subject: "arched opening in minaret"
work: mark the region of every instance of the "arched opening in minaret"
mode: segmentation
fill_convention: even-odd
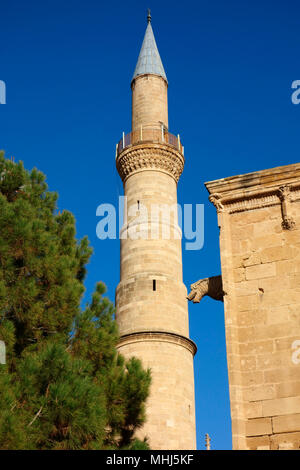
[[[154,278],[153,283],[153,291],[156,291],[156,281]]]

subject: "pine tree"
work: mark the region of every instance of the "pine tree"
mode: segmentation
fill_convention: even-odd
[[[145,403],[149,393],[151,371],[143,369],[140,361],[134,358],[127,361],[117,352],[116,347],[119,337],[112,303],[104,297],[105,285],[98,283],[90,304],[82,311],[80,304],[84,290],[85,267],[91,255],[92,251],[87,238],[77,241],[75,235],[75,221],[73,215],[66,211],[57,214],[57,194],[48,191],[44,175],[35,169],[30,172],[26,171],[22,164],[4,158],[4,154],[0,152],[0,339],[5,341],[7,350],[7,365],[0,365],[0,449],[110,449],[148,448],[147,443],[134,438],[136,429],[142,426],[145,419]]]
[[[128,448],[132,442],[135,430],[143,425],[145,419],[145,410],[144,405],[149,393],[150,379],[150,372],[142,369],[140,361],[134,358],[126,362],[122,356],[116,353],[116,345],[118,341],[118,333],[116,323],[112,320],[113,306],[108,300],[102,297],[105,291],[104,285],[99,283],[93,296],[91,304],[86,308],[85,312],[77,317],[76,322],[75,333],[71,341],[72,353],[77,357],[83,357],[93,364],[93,376],[101,388],[105,390],[108,429],[105,444],[113,448],[117,445]]]

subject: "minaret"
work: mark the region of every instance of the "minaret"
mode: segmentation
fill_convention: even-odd
[[[148,12],[148,23],[143,43],[131,84],[132,94],[132,131],[121,139],[117,147],[116,165],[123,182],[128,211],[121,233],[121,279],[116,292],[116,316],[121,336],[118,350],[126,357],[139,357],[145,367],[150,367],[152,372],[151,393],[147,403],[147,422],[139,433],[139,437],[148,436],[151,449],[196,449],[193,357],[196,352],[196,345],[189,339],[187,293],[182,277],[181,231],[178,224],[177,209],[177,183],[184,167],[183,148],[179,138],[168,132],[167,80],[152,30],[150,12]],[[157,208],[163,209],[158,214]]]

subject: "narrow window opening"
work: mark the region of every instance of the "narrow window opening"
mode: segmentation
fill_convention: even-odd
[[[153,280],[153,291],[156,291],[156,280]]]
[[[137,201],[138,211],[140,208],[140,201],[139,200]]]

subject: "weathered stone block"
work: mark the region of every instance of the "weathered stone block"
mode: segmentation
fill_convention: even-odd
[[[262,403],[263,416],[267,417],[268,416],[276,416],[290,414],[296,414],[300,413],[300,396],[298,397],[290,397],[278,399],[271,400],[267,400]]]
[[[277,416],[273,418],[272,417],[273,429],[274,433],[293,432],[298,431],[300,428],[300,414],[291,414],[293,415]]]
[[[249,419],[246,426],[246,436],[248,437],[255,436],[259,436],[267,434],[272,434],[272,426],[271,419],[269,418],[259,418],[255,419]]]
[[[274,262],[269,262],[271,263],[267,263],[253,266],[246,267],[246,279],[249,280],[267,278],[272,277],[276,275],[276,266]]]
[[[264,436],[247,438],[246,443],[246,447],[244,447],[244,449],[249,450],[269,450],[270,448],[270,438],[267,434],[267,436]]]
[[[276,398],[276,394],[275,385],[270,385],[262,384],[260,385],[256,385],[251,387],[246,390],[245,391],[244,397],[246,401],[253,402],[257,402],[259,401],[272,399]]]

